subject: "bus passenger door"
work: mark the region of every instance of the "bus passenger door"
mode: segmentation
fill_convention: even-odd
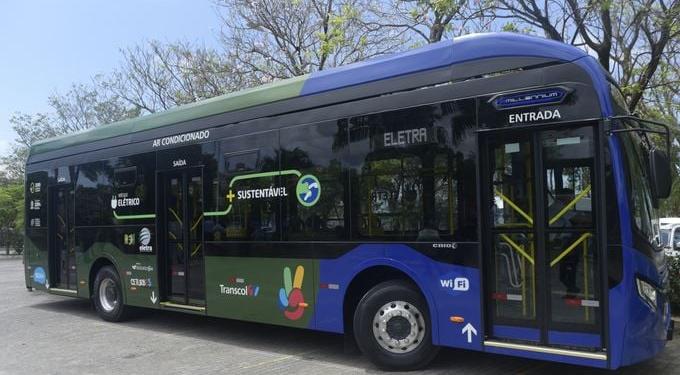
[[[566,349],[599,350],[603,348],[601,298],[602,284],[600,254],[597,244],[595,201],[598,181],[595,175],[595,145],[592,127],[535,131],[509,131],[481,136],[483,198],[488,204],[482,205],[485,234],[483,240],[485,263],[487,339],[513,343],[560,347]]]
[[[182,305],[203,306],[205,302],[205,294],[203,252],[203,222],[202,171],[199,167],[180,170],[163,173],[161,177],[163,197],[160,201],[162,214],[164,239],[164,248],[159,262],[165,275],[163,285],[164,292],[163,297],[168,302]]]
[[[74,236],[74,193],[73,186],[69,184],[67,185],[58,185],[50,188],[49,201],[49,211],[50,215],[49,224],[49,232],[50,242],[48,260],[49,258],[50,277],[49,284],[51,288],[73,290],[77,290],[76,262]]]

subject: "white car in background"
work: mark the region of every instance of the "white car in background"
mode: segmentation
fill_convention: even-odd
[[[664,248],[666,255],[675,257],[680,255],[680,218],[660,218],[659,221],[661,240],[661,242]]]

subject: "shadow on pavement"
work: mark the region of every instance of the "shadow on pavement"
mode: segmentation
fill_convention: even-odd
[[[355,367],[359,370],[379,371],[359,353],[348,353],[344,351],[343,336],[339,335],[285,327],[184,314],[175,312],[145,309],[141,309],[131,320],[120,323],[109,323],[123,325],[130,328],[190,337],[194,339],[205,340],[284,355],[293,355],[303,359],[328,362]],[[675,353],[678,348],[668,347],[663,354],[653,360],[613,372],[604,370],[503,356],[472,351],[444,348],[425,372],[432,373],[489,374],[583,374],[587,375],[608,374],[634,374],[647,373],[656,375],[676,373]],[[57,313],[67,314],[90,320],[101,322],[88,300],[69,299],[36,303],[27,307]]]

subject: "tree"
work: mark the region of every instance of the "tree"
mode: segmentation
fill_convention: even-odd
[[[75,84],[64,94],[57,93],[48,97],[48,103],[53,110],[48,113],[25,114],[16,112],[9,120],[18,136],[9,154],[0,158],[0,162],[4,167],[2,173],[6,179],[22,180],[24,172],[24,165],[30,146],[38,140],[75,132],[163,110],[234,91],[248,86],[245,76],[235,72],[225,56],[215,50],[194,46],[188,43],[162,43],[154,41],[142,45],[138,45],[121,51],[125,62],[111,74],[93,77],[91,84]]]
[[[2,182],[0,182],[0,186],[12,182],[22,181],[25,173],[25,164],[28,154],[28,148],[15,143],[10,145],[10,150],[8,154],[0,157],[0,164],[2,167],[2,171],[0,175]]]
[[[680,28],[678,21],[680,14],[680,1],[652,0],[639,0],[616,2],[605,0],[568,0],[564,1],[548,0],[541,2],[534,0],[499,0],[493,10],[495,19],[506,19],[529,28],[541,30],[548,38],[583,47],[593,51],[603,68],[611,73],[622,87],[631,113],[637,109],[646,92],[650,90],[650,85],[660,64],[664,59],[673,58],[679,42]]]
[[[675,52],[666,54],[660,63],[656,73],[651,80],[646,94],[638,107],[638,111],[646,117],[654,119],[670,124],[678,124],[680,121],[680,62],[679,55]],[[680,47],[678,44],[673,46],[677,48]],[[680,139],[677,134],[676,139]]]
[[[196,47],[188,43],[182,42],[165,44],[157,41],[150,42],[121,50],[124,61],[121,67],[115,70],[109,77],[98,80],[99,87],[105,92],[112,93],[132,107],[137,108],[143,113],[153,113],[238,90],[250,85],[249,77],[237,73],[225,53],[203,47]]]
[[[28,148],[35,142],[41,139],[52,137],[59,134],[48,115],[43,113],[38,113],[33,115],[17,113],[10,118],[10,123],[18,136],[10,146],[10,153],[0,158],[0,163],[3,166],[2,175],[3,180],[16,181],[22,181],[24,176],[26,159],[28,155]]]
[[[14,247],[20,254],[21,251],[21,242],[16,242],[22,237],[18,234],[23,228],[23,209],[24,195],[23,184],[18,183],[0,185],[0,230],[3,234],[3,242],[0,246],[6,246],[8,255],[10,247]]]
[[[139,116],[140,112],[138,107],[129,105],[118,94],[100,88],[96,84],[100,77],[95,77],[92,87],[81,84],[75,84],[63,95],[56,94],[49,97],[48,102],[54,111],[52,124],[57,134],[64,134],[76,132],[121,120]]]
[[[397,50],[403,46],[399,31],[385,28],[366,28],[368,13],[363,11],[370,4],[370,0],[301,0],[291,1],[269,0],[220,0],[216,2],[222,10],[224,25],[222,37],[226,52],[239,74],[253,78],[257,84],[301,75],[363,60]]]
[[[0,163],[4,166],[3,177],[10,180],[19,181],[23,180],[25,162],[31,145],[40,140],[87,129],[104,124],[138,116],[140,111],[136,108],[128,106],[117,96],[93,86],[79,85],[74,85],[64,94],[54,94],[48,98],[48,103],[53,108],[53,113],[40,113],[32,114],[16,113],[9,119],[17,136],[13,143],[9,154],[0,158]]]
[[[379,28],[394,29],[402,33],[414,45],[425,43],[433,43],[467,33],[488,30],[494,18],[488,17],[491,3],[487,1],[449,0],[390,0],[385,3],[376,3],[370,8],[375,17],[367,23],[370,28]]]

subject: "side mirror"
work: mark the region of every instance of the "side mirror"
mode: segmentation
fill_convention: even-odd
[[[650,182],[654,198],[659,199],[664,199],[670,196],[672,182],[670,161],[667,155],[663,151],[654,149],[650,151],[649,155],[650,171]]]

